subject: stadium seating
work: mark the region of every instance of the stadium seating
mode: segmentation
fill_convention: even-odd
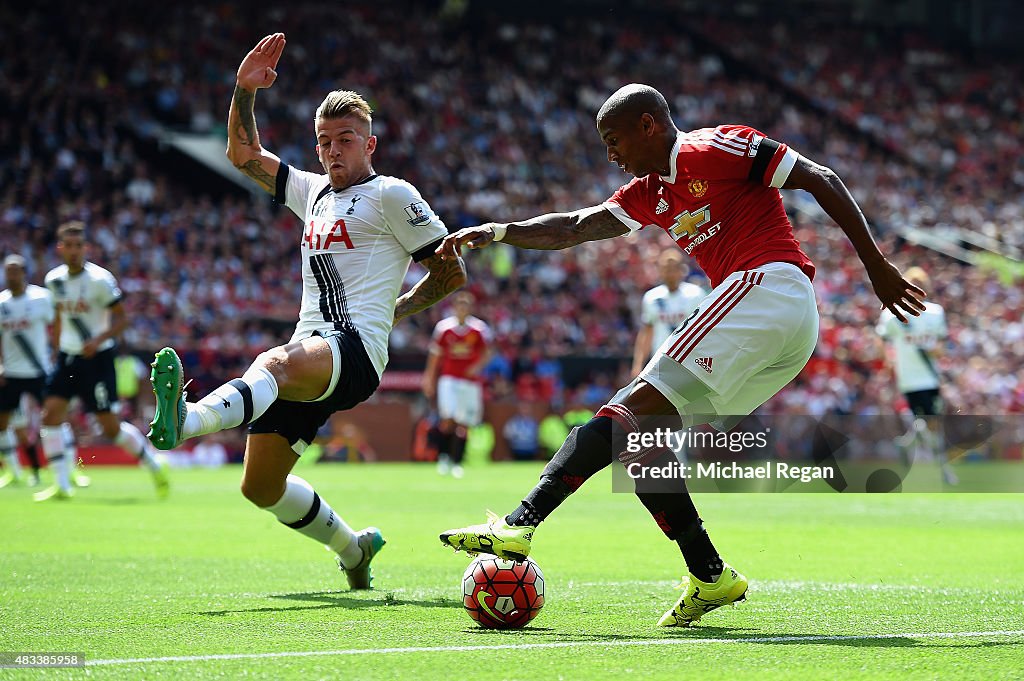
[[[211,181],[207,188],[179,161],[170,163],[155,144],[159,130],[170,128],[221,136],[238,61],[263,33],[282,29],[290,38],[275,87],[258,95],[256,109],[262,143],[292,165],[316,170],[311,116],[325,91],[343,86],[367,94],[376,112],[377,170],[412,180],[451,227],[596,204],[628,179],[607,162],[592,117],[605,96],[624,82],[646,81],[666,92],[683,129],[731,121],[749,123],[838,171],[850,187],[898,265],[921,264],[933,275],[931,298],[947,306],[953,338],[942,367],[951,377],[950,397],[966,412],[1024,411],[1020,366],[1024,363],[1024,295],[997,274],[907,243],[898,236],[906,226],[940,230],[947,225],[970,228],[1009,249],[1024,246],[1021,94],[1009,85],[1021,81],[1019,64],[1007,66],[988,81],[965,56],[913,38],[871,43],[872,59],[845,63],[834,47],[850,37],[841,29],[772,28],[772,60],[762,63],[748,23],[738,20],[618,15],[614,24],[554,13],[543,22],[486,15],[476,20],[474,32],[461,31],[458,16],[437,15],[421,2],[345,8],[346,21],[323,23],[322,4],[305,3],[269,8],[260,27],[229,4],[167,7],[158,32],[149,18],[110,6],[90,7],[59,1],[42,13],[0,9],[7,39],[0,46],[0,251],[24,253],[36,282],[56,261],[51,244],[56,224],[72,216],[91,224],[95,259],[119,275],[132,321],[125,343],[142,355],[169,343],[180,348],[199,393],[244,367],[257,352],[286,338],[299,303],[298,223],[289,212]],[[566,385],[552,360],[572,356],[628,358],[635,333],[639,298],[655,281],[654,256],[670,243],[662,234],[644,234],[555,253],[494,249],[469,256],[472,289],[479,297],[476,314],[493,324],[502,356],[490,369],[490,397],[532,396],[561,405],[606,393],[627,378],[628,361]],[[797,381],[764,408],[766,412],[878,413],[899,404],[873,328],[878,305],[840,230],[810,211],[793,210],[798,236],[817,265],[823,335],[814,359]],[[401,323],[392,339],[395,354],[421,355],[441,308]],[[665,26],[665,34],[650,37],[651,25]]]

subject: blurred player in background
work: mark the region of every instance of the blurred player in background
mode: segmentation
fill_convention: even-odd
[[[701,286],[685,281],[689,271],[678,248],[663,250],[658,259],[659,274],[663,283],[647,291],[642,298],[640,318],[642,324],[635,341],[631,373],[638,376],[653,354],[681,323],[685,321],[696,309],[708,292]]]
[[[71,496],[71,476],[77,462],[69,441],[70,425],[66,423],[69,401],[75,396],[79,397],[86,412],[94,414],[105,437],[134,456],[149,469],[159,497],[167,496],[169,488],[166,464],[161,461],[140,431],[133,425],[120,419],[116,411],[116,381],[114,363],[117,337],[127,328],[128,321],[122,302],[122,293],[113,274],[86,259],[85,225],[80,222],[69,222],[60,226],[57,233],[57,250],[64,263],[46,274],[45,285],[52,295],[56,306],[54,333],[59,351],[55,370],[49,381],[43,407],[40,437],[44,452],[52,465],[56,481],[53,486],[36,494],[36,500],[65,499]]]
[[[25,449],[33,469],[27,482],[32,486],[38,484],[40,465],[36,448],[28,432],[28,417],[19,408],[25,395],[31,396],[38,406],[42,404],[47,376],[51,367],[48,334],[48,329],[54,320],[53,298],[45,288],[26,283],[26,261],[20,255],[8,255],[3,262],[6,289],[0,292],[0,455],[7,469],[0,477],[0,488],[24,481],[16,447],[20,446]],[[12,422],[12,415],[16,421],[20,417],[21,423]]]
[[[165,348],[156,355],[151,376],[158,404],[149,438],[162,450],[177,447],[183,440],[243,425],[249,425],[241,490],[249,502],[274,514],[280,522],[332,549],[351,589],[370,589],[372,560],[385,541],[375,526],[355,533],[303,479],[289,473],[332,413],[354,407],[375,392],[387,361],[388,337],[394,323],[439,301],[466,282],[462,261],[442,258],[434,252],[448,231],[411,183],[375,173],[370,159],[376,148],[370,105],[357,93],[339,90],[329,93],[314,114],[316,150],[326,174],[316,174],[281,164],[279,158],[261,147],[254,116],[255,91],[272,86],[286,41],[282,32],[266,36],[246,56],[239,67],[228,119],[228,157],[241,172],[303,220],[299,241],[303,282],[298,325],[289,343],[263,352],[242,376],[227,382],[196,403],[185,401],[182,364],[173,349]],[[424,265],[429,271],[407,294],[397,297],[412,259]]]
[[[423,392],[429,399],[436,396],[439,421],[438,471],[443,475],[449,472],[458,479],[463,476],[462,462],[469,429],[481,423],[484,409],[481,371],[492,358],[492,334],[486,323],[471,314],[474,300],[470,292],[459,292],[452,297],[454,314],[439,321],[433,332],[427,363],[423,379]]]
[[[909,432],[900,439],[908,467],[913,463],[915,449],[922,448],[929,459],[941,461],[943,478],[947,484],[955,485],[958,481],[948,461],[941,425],[933,418],[943,414],[941,390],[942,379],[937,363],[944,353],[944,342],[949,337],[944,308],[937,303],[927,302],[922,313],[905,324],[899,322],[889,310],[882,310],[876,331],[888,344],[891,350],[888,354],[896,377],[898,390],[903,394],[910,412]],[[921,267],[910,267],[906,272],[905,279],[926,290],[929,284],[928,274]]]
[[[522,504],[506,516],[491,515],[488,523],[445,531],[440,541],[455,548],[516,558],[528,555],[537,526],[590,477],[616,460],[653,465],[675,459],[667,450],[644,450],[628,456],[622,436],[711,422],[725,430],[774,395],[797,375],[811,356],[818,334],[818,315],[811,280],[816,270],[795,239],[778,188],[808,190],[853,243],[882,305],[904,322],[904,312],[919,314],[924,291],[904,279],[877,248],[861,210],[837,174],[751,128],[734,124],[683,132],[677,130],[664,97],[651,86],[632,84],[619,89],[602,106],[595,121],[609,160],[636,177],[602,204],[569,213],[549,214],[515,223],[486,225],[463,229],[444,240],[443,252],[454,258],[463,244],[476,249],[500,240],[521,248],[559,249],[651,228],[664,230],[681,250],[694,257],[715,287],[694,315],[674,331],[637,378],[619,392],[586,424],[573,430]],[[689,626],[711,610],[744,598],[747,579],[723,561],[709,538],[683,480],[677,480],[670,492],[637,490],[637,495],[668,538],[678,543],[689,572],[682,597],[657,623],[662,626]]]

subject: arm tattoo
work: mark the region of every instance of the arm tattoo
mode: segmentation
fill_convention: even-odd
[[[276,188],[276,173],[268,171],[264,164],[266,156],[261,147],[253,111],[255,94],[236,85],[229,111],[228,132],[228,158],[241,172],[255,181],[266,192],[274,195]]]
[[[461,258],[442,260],[440,255],[433,255],[423,260],[422,264],[428,268],[428,273],[411,289],[397,300],[394,315],[394,322],[428,308],[465,284],[467,280],[465,268]]]
[[[261,160],[257,159],[251,159],[243,164],[236,166],[239,170],[257,182],[262,188],[271,193],[275,193],[276,177],[266,171],[263,167]]]
[[[527,249],[551,250],[568,248],[585,242],[612,238],[626,233],[629,229],[605,208],[599,210],[587,209],[570,213],[556,213],[544,215],[526,221],[509,224],[503,243]]]
[[[237,123],[234,127],[234,134],[237,141],[246,146],[253,146],[258,145],[258,136],[254,116],[254,92],[250,92],[236,85],[233,96],[235,107],[238,117]]]

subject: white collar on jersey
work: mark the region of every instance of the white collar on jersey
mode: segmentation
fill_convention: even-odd
[[[660,175],[660,177],[665,183],[674,184],[676,180],[677,170],[678,165],[677,161],[682,143],[684,133],[679,130],[674,144],[670,153],[670,174],[667,176]]]

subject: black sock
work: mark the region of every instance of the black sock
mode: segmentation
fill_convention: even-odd
[[[585,426],[573,428],[566,440],[545,468],[538,484],[523,501],[507,518],[510,525],[527,526],[536,526],[541,522],[590,477],[610,464],[612,460],[612,423],[610,417],[593,417]]]
[[[446,460],[450,461],[451,443],[451,434],[443,431],[440,431],[438,456],[439,460]]]
[[[464,457],[466,441],[468,435],[467,428],[457,425],[451,436],[448,452],[453,463],[460,466]]]
[[[40,468],[40,462],[36,445],[33,443],[26,445],[25,450],[34,474],[38,475]]]
[[[697,579],[704,582],[713,582],[723,570],[723,562],[705,530],[684,480],[670,480],[665,484],[656,486],[652,489],[638,490],[636,494],[668,538],[678,543],[689,571]],[[672,453],[664,452],[650,464],[657,466],[674,460]]]
[[[528,526],[535,527],[543,521],[544,517],[528,502],[524,501],[510,514],[506,518],[507,523],[512,526]]]
[[[690,573],[699,580],[704,582],[713,583],[722,572],[724,568],[724,564],[702,524],[699,522],[690,528],[681,536],[676,539]]]
[[[443,436],[439,429],[435,426],[431,426],[427,431],[426,440],[428,448],[434,451],[439,459],[443,451]]]

